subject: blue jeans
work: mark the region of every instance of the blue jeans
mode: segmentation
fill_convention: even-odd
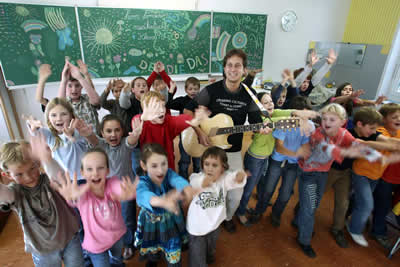
[[[314,227],[315,213],[319,205],[324,192],[328,176],[328,172],[301,172],[301,174],[298,182],[299,194],[299,202],[300,206],[299,211],[296,216],[295,221],[298,226],[298,240],[301,244],[306,245],[310,245],[311,243],[313,229]]]
[[[124,267],[125,265],[123,261],[122,254],[123,243],[123,239],[122,238],[116,242],[111,248],[106,251],[102,253],[94,254],[96,253],[88,253],[92,262],[94,267],[111,267],[109,266],[118,267]]]
[[[189,167],[192,159],[193,162],[193,173],[199,173],[200,171],[200,158],[192,157],[186,153],[186,152],[183,147],[182,142],[180,139],[179,143],[180,159],[178,163],[179,173],[179,175],[183,177],[189,179],[188,170]]]
[[[258,200],[255,211],[258,215],[264,213],[268,206],[268,204],[273,195],[280,177],[282,176],[282,182],[279,190],[279,194],[272,208],[272,212],[275,217],[280,218],[292,194],[294,185],[297,177],[298,164],[294,162],[294,164],[286,162],[285,166],[281,169],[282,161],[276,161],[271,158],[269,162],[268,170],[266,176],[262,177],[260,183],[260,187],[261,191],[258,192]]]
[[[69,242],[64,249],[51,252],[47,254],[36,254],[32,253],[33,261],[36,267],[51,267],[62,266],[62,262],[64,262],[64,266],[69,267],[80,267],[84,266],[84,262],[83,257],[82,250],[78,234],[75,234]]]
[[[398,185],[389,183],[381,179],[380,179],[378,183],[374,192],[374,199],[375,207],[379,207],[373,210],[373,221],[372,234],[376,236],[387,236],[386,216],[390,212],[392,205],[392,194],[394,190]]]
[[[251,175],[247,180],[244,190],[243,194],[240,201],[239,207],[236,212],[237,216],[241,216],[245,215],[246,210],[248,202],[251,196],[252,192],[254,188],[259,182],[261,177],[267,169],[268,165],[268,158],[264,159],[259,159],[254,157],[250,155],[246,152],[244,159],[244,169],[250,171]],[[258,190],[258,194],[260,193]]]
[[[127,230],[123,237],[123,244],[125,248],[134,248],[134,234],[136,230],[136,201],[134,200],[128,200],[130,201],[125,201],[121,202],[121,208],[122,216],[124,220]]]
[[[361,234],[372,211],[374,206],[373,193],[378,182],[378,180],[374,180],[370,179],[365,176],[358,175],[354,173],[352,175],[353,201],[354,200],[352,208],[352,215],[349,227],[351,233],[356,234]]]
[[[136,147],[137,148],[134,148],[131,155],[132,169],[135,176],[138,175],[138,169],[140,166],[140,148]]]

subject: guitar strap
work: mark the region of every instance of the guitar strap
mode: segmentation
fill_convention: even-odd
[[[272,121],[270,116],[266,109],[264,107],[259,100],[249,88],[246,84],[242,83],[242,84],[246,90],[249,95],[250,95],[252,99],[258,107],[263,115],[268,118]]]

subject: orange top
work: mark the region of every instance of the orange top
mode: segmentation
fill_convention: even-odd
[[[383,165],[382,165],[380,161],[372,162],[367,161],[369,160],[363,159],[356,159],[353,163],[353,172],[359,175],[365,176],[370,179],[375,180],[381,178],[385,170],[388,165],[387,164]],[[392,136],[385,128],[381,127],[382,128],[377,129],[377,131],[382,133],[382,135],[389,137],[400,138],[400,130],[398,130],[395,136]],[[380,151],[381,153],[385,155],[389,155],[391,153],[387,151]]]

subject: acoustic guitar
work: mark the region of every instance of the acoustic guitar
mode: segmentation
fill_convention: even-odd
[[[200,125],[200,127],[210,138],[212,146],[217,146],[223,149],[229,149],[232,145],[228,143],[228,136],[231,134],[241,133],[249,131],[257,131],[264,127],[263,123],[244,125],[234,125],[232,118],[228,115],[220,113],[211,118],[204,120]],[[207,147],[199,143],[198,137],[195,131],[191,126],[181,133],[182,142],[185,152],[193,157],[200,157],[207,148]],[[273,122],[268,123],[268,127],[272,129],[277,129],[286,130],[299,127],[300,123],[299,118],[286,118],[288,119],[283,119]]]

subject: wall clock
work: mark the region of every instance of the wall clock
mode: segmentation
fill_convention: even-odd
[[[291,10],[289,10],[284,13],[281,18],[281,23],[282,29],[286,32],[294,31],[293,30],[297,24],[298,18],[295,12]]]

